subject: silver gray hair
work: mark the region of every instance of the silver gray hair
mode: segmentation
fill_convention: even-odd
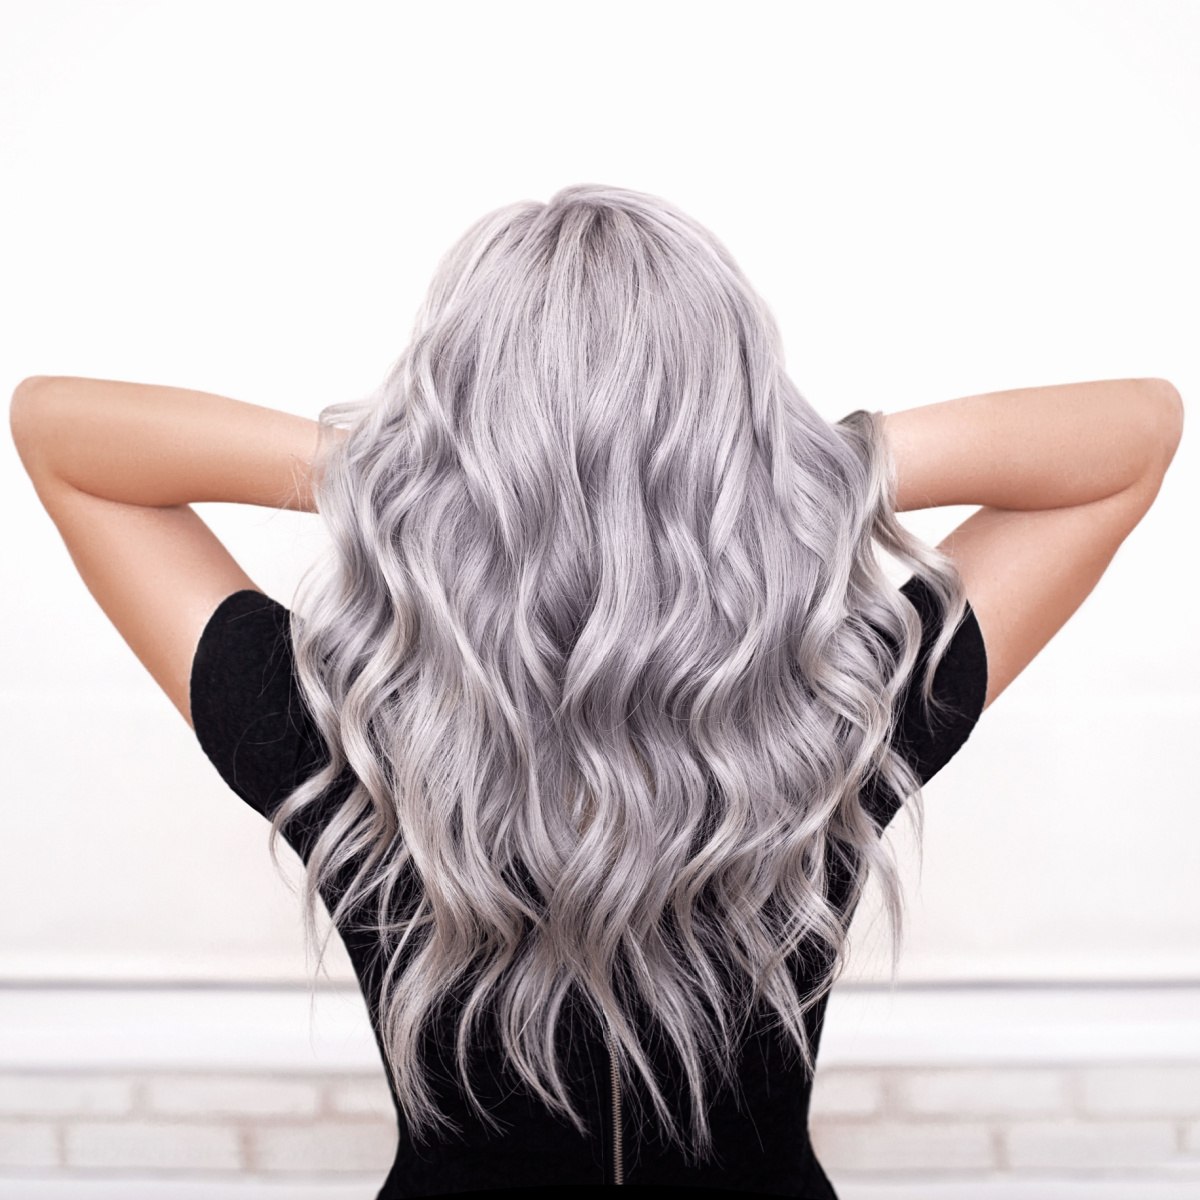
[[[301,693],[329,750],[330,763],[294,790],[274,818],[273,836],[317,802],[346,766],[354,783],[314,843],[305,886],[310,931],[319,890],[336,882],[334,922],[369,923],[384,947],[380,1009],[385,1055],[410,1129],[420,1138],[447,1120],[434,1103],[419,1043],[448,995],[461,999],[454,1054],[470,1098],[469,1050],[487,1023],[517,1073],[544,1102],[583,1127],[562,1077],[554,1033],[568,996],[582,1002],[608,1032],[622,1073],[641,1076],[666,1134],[701,1155],[709,1144],[705,1097],[734,1063],[739,1033],[754,1004],[764,1004],[811,1066],[803,1015],[829,988],[843,961],[849,913],[869,872],[877,872],[895,931],[901,915],[897,874],[859,794],[874,774],[916,806],[920,782],[889,744],[897,695],[916,668],[920,627],[914,608],[885,574],[881,553],[928,579],[947,615],[922,691],[964,610],[961,586],[948,560],[909,535],[895,519],[893,473],[877,415],[858,412],[832,425],[815,412],[785,373],[775,320],[721,243],[664,200],[611,186],[583,185],[497,210],[476,223],[441,261],[408,346],[374,396],[323,410],[321,424],[349,430],[324,456],[317,502],[332,538],[332,553],[303,581],[293,612],[292,632]],[[678,1057],[688,1082],[691,1128],[672,1119],[637,1010]],[[825,965],[809,987],[798,987],[788,959],[801,945],[818,947]],[[851,905],[830,902],[835,872],[851,873]]]

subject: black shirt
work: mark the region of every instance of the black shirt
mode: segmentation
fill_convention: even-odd
[[[378,1200],[484,1191],[496,1200],[508,1189],[582,1189],[613,1184],[614,1138],[610,1062],[601,1031],[575,1011],[562,1021],[564,1077],[593,1136],[587,1137],[550,1111],[507,1072],[500,1052],[486,1056],[475,1078],[480,1098],[501,1127],[498,1132],[481,1121],[455,1084],[456,1070],[444,1048],[451,1044],[450,1027],[433,1030],[425,1042],[437,1102],[459,1131],[414,1143],[398,1110],[400,1146]],[[215,610],[199,640],[191,675],[191,710],[197,739],[231,789],[268,818],[292,789],[329,758],[302,702],[294,671],[288,609],[262,593],[248,590],[230,594]],[[631,1128],[640,1097],[626,1093],[622,1126],[624,1181],[630,1200],[643,1190],[697,1200],[703,1189],[835,1200],[834,1192],[813,1154],[807,1131],[811,1079],[794,1048],[783,1043],[764,1019],[743,1039],[736,1094],[728,1089],[713,1096],[709,1108],[714,1154],[708,1162],[688,1163],[679,1148],[663,1142],[650,1121]],[[938,606],[927,586],[914,577],[902,589],[917,609],[923,630],[921,654],[909,688],[901,700],[894,745],[926,783],[963,745],[982,711],[987,681],[986,653],[978,624],[969,606],[936,673],[933,693],[942,705],[930,719],[918,695],[926,657],[938,632]],[[366,998],[378,1042],[379,949],[370,934],[344,927],[340,932]],[[884,824],[900,806],[889,792],[862,798]],[[806,1027],[815,1053],[825,1009],[824,1000],[810,1010]],[[315,829],[311,823],[285,834],[304,858]],[[666,1059],[656,1064],[670,1080]],[[329,802],[339,800],[336,784]]]

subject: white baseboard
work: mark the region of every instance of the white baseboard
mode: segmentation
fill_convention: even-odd
[[[0,986],[0,1070],[181,1070],[366,1071],[379,1069],[380,1060],[360,994],[350,989],[311,992],[296,988]],[[1200,986],[1165,984],[1160,986],[964,987],[904,988],[891,992],[875,988],[839,988],[831,998],[819,1058],[821,1066],[994,1065],[1200,1061]]]
[[[893,990],[875,987],[837,988],[831,997],[818,1060],[824,1067],[843,1066],[1082,1064],[1093,1062],[1163,1062],[1200,1061],[1200,985],[1165,983],[1158,985],[992,985],[904,987]]]

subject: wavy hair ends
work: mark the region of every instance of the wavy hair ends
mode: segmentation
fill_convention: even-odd
[[[570,998],[608,1034],[622,1073],[639,1078],[665,1133],[699,1156],[708,1148],[707,1099],[730,1073],[739,1035],[754,1005],[764,1005],[811,1066],[803,1015],[829,987],[841,964],[849,912],[869,871],[876,871],[898,931],[897,875],[858,796],[873,774],[917,804],[919,780],[889,746],[895,700],[918,660],[917,613],[882,571],[880,550],[929,580],[947,616],[924,687],[963,613],[963,594],[948,560],[908,535],[893,516],[894,482],[878,418],[861,411],[832,426],[814,411],[785,374],[775,322],[724,247],[704,228],[659,198],[590,184],[498,210],[475,224],[440,263],[408,346],[375,396],[324,410],[321,422],[348,430],[327,455],[317,501],[333,543],[298,593],[292,631],[302,696],[329,749],[330,763],[294,790],[275,817],[275,834],[319,799],[347,766],[354,782],[311,850],[307,876],[308,927],[318,894],[333,895],[333,920],[377,929],[383,949],[380,1018],[388,1065],[411,1132],[423,1137],[446,1119],[435,1102],[421,1040],[454,997],[455,1062],[471,1099],[470,1048],[483,1029],[501,1041],[509,1064],[540,1098],[581,1126],[561,1065],[555,1030]],[[687,1116],[681,1119],[659,1087],[646,1038],[647,1023],[687,1079]],[[802,945],[818,949],[818,976],[801,988],[788,959]],[[836,873],[850,878],[849,904],[830,900]]]

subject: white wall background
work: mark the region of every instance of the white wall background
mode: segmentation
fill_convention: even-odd
[[[473,219],[494,206],[582,181],[605,181],[666,195],[724,238],[778,314],[799,387],[830,418],[862,405],[890,410],[972,392],[1072,380],[1159,374],[1196,395],[1200,226],[1200,7],[1185,2],[932,4],[666,3],[137,3],[10,0],[0,6],[0,390],[33,373],[79,374],[193,386],[312,416],[326,403],[366,392],[398,353],[437,257]],[[1200,979],[1200,814],[1193,765],[1200,707],[1195,518],[1200,476],[1192,431],[1154,508],[1073,622],[987,714],[965,751],[930,788],[923,874],[903,834],[911,918],[901,976],[914,979]],[[86,593],[6,438],[0,448],[4,542],[0,637],[4,799],[0,848],[0,979],[301,979],[306,970],[294,900],[267,860],[264,823],[224,788],[185,726]],[[284,602],[321,544],[316,518],[206,505],[202,511],[260,585]],[[858,971],[883,972],[863,910]],[[961,512],[913,518],[917,530],[938,537]]]

